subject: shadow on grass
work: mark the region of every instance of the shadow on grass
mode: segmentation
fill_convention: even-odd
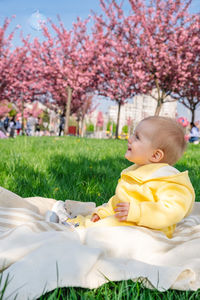
[[[37,167],[30,165],[19,159],[15,161],[13,170],[7,169],[7,165],[2,166],[5,173],[10,174],[6,179],[6,183],[2,182],[0,185],[23,197],[39,196],[53,198],[62,200],[71,199],[82,201],[94,201],[99,205],[104,202],[108,201],[110,197],[114,194],[116,186],[122,170],[130,165],[130,163],[122,157],[107,157],[102,158],[91,156],[90,158],[87,153],[85,155],[81,154],[71,157],[64,154],[54,154],[50,156],[46,162],[46,169],[42,171]],[[191,181],[195,188],[196,196],[196,201],[200,201],[199,172],[198,165],[188,165],[183,161],[180,160],[175,166],[181,171],[188,170]]]
[[[130,165],[125,159],[114,158],[94,159],[81,155],[69,159],[66,155],[59,154],[50,156],[46,164],[47,166],[44,172],[35,167],[27,164],[23,161],[15,161],[14,169],[12,171],[4,169],[6,173],[10,174],[6,181],[6,187],[3,183],[2,186],[23,197],[27,197],[38,196],[59,199],[63,200],[68,199],[73,199],[81,201],[94,201],[98,204],[109,200],[110,197],[114,194],[118,179],[122,170]]]
[[[98,204],[109,200],[110,197],[114,194],[116,186],[122,170],[130,165],[125,159],[121,158],[122,159],[108,158],[94,160],[84,156],[79,156],[75,159],[71,159],[63,155],[57,155],[52,157],[51,162],[48,167],[48,173],[53,174],[54,178],[54,183],[62,192],[62,196],[60,192],[60,195],[66,199],[73,199],[81,201],[94,201]]]

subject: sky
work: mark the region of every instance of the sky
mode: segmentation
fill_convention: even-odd
[[[15,18],[11,22],[8,32],[10,31],[18,25],[22,28],[18,30],[18,34],[14,37],[13,44],[14,47],[20,44],[20,39],[19,34],[22,30],[24,36],[30,35],[32,38],[36,37],[41,38],[42,34],[40,28],[40,23],[38,23],[38,19],[44,20],[51,19],[55,23],[57,23],[57,15],[59,15],[65,26],[69,31],[72,27],[73,22],[76,22],[77,17],[84,19],[88,17],[91,13],[92,10],[100,14],[101,10],[99,3],[99,0],[36,0],[32,1],[26,0],[0,0],[0,25],[1,27],[6,17],[10,18],[15,15]],[[191,13],[195,13],[200,12],[200,0],[193,0],[189,10]],[[101,100],[98,109],[100,109],[104,112],[107,110],[109,105],[113,105],[115,103],[113,101]],[[183,115],[190,118],[190,113],[185,110],[180,104],[178,107],[178,113],[181,117]],[[128,0],[124,0],[124,10],[128,13],[129,9]],[[200,108],[197,114],[200,120]]]

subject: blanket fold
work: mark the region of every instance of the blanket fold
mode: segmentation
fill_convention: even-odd
[[[69,286],[91,288],[96,288],[109,281],[116,281],[132,279],[142,281],[145,286],[163,291],[168,289],[193,290],[200,288],[200,203],[195,203],[193,211],[187,218],[179,223],[172,239],[168,239],[162,232],[140,227],[103,227],[77,228],[73,229],[64,225],[46,222],[44,216],[46,211],[52,207],[56,200],[39,197],[23,198],[0,187],[0,267],[1,273],[0,290],[2,290],[7,278],[8,282],[3,299],[18,299],[22,300],[38,298],[43,294],[56,288]],[[83,214],[96,205],[93,203],[82,203],[80,207],[77,202],[69,200],[71,213],[75,215],[82,209]]]

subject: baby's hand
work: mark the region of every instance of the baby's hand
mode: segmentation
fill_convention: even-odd
[[[128,214],[130,205],[130,203],[126,202],[120,202],[122,203],[118,203],[116,206],[115,212],[118,212],[115,215],[116,218],[120,221],[126,221],[127,219]]]
[[[91,219],[92,222],[96,222],[100,220],[100,217],[96,214],[94,214]]]

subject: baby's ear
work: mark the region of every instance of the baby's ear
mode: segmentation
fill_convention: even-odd
[[[154,151],[151,158],[151,162],[153,163],[157,163],[161,161],[164,157],[164,153],[163,150],[159,149],[158,149],[154,150]]]

